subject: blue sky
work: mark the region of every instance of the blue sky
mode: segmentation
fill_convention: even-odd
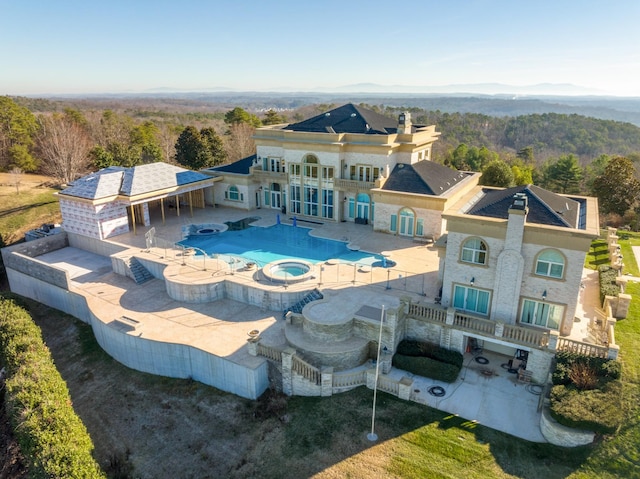
[[[262,90],[285,89],[301,91],[363,83],[408,86],[435,86],[451,84],[499,83],[511,85],[558,84],[568,83],[591,89],[596,93],[640,96],[640,0],[620,0],[609,2],[586,0],[478,0],[362,1],[358,0],[288,1],[122,0],[0,0],[0,94],[18,95],[144,91],[157,88],[192,90],[226,87],[238,90]]]

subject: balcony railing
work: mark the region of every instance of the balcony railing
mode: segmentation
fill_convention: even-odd
[[[250,172],[254,179],[263,180],[271,180],[275,182],[288,182],[288,174],[285,172],[277,172],[261,170],[263,169],[259,166],[255,166],[250,168]]]
[[[460,328],[492,336],[495,335],[496,323],[493,321],[481,319],[476,317],[462,314],[456,312],[454,319],[454,325]]]
[[[334,178],[334,188],[338,190],[354,192],[362,191],[371,189],[375,187],[375,182],[359,181],[355,180],[343,179]]]
[[[540,348],[548,347],[549,342],[549,334],[547,331],[535,330],[514,325],[506,324],[505,323],[502,337],[511,341],[527,345],[533,345]]]

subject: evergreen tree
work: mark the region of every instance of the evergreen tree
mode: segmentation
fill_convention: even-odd
[[[514,177],[511,169],[508,164],[501,160],[497,159],[488,163],[482,172],[479,184],[483,185],[501,187],[509,187],[513,185],[514,181]]]
[[[578,164],[576,157],[571,154],[569,155],[561,156],[556,162],[548,163],[543,174],[543,187],[555,192],[565,194],[577,194],[581,192],[580,186],[583,173],[581,168]]]
[[[599,176],[594,180],[593,187],[593,194],[598,197],[600,209],[604,213],[614,213],[621,216],[637,202],[640,191],[640,182],[635,176],[635,168],[632,162],[628,159],[624,157],[617,157],[610,160],[605,169],[603,174]]]

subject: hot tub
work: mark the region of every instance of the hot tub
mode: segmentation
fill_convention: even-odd
[[[313,264],[305,261],[288,259],[272,262],[262,268],[262,272],[265,278],[270,282],[288,284],[301,282],[313,278]]]

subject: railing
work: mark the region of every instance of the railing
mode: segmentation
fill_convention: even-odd
[[[258,342],[257,347],[257,354],[266,358],[280,363],[282,360],[282,352],[277,349],[272,347],[266,346]]]
[[[495,335],[495,331],[496,323],[492,321],[480,319],[475,317],[462,314],[456,312],[454,318],[454,326],[477,332],[482,333],[489,335]]]
[[[408,315],[417,319],[423,319],[435,322],[442,323],[446,323],[446,308],[433,305],[421,305],[413,303],[409,305]]]
[[[520,327],[518,326],[505,324],[502,337],[509,340],[523,344],[536,346],[542,348],[547,347],[549,343],[549,333],[545,331],[541,331]]]
[[[361,370],[361,371],[345,373],[334,373],[332,387],[335,388],[344,388],[357,387],[366,384],[366,370]]]
[[[557,351],[566,351],[593,357],[608,358],[608,346],[600,346],[573,340],[566,338],[559,338],[558,340]]]
[[[319,386],[321,379],[321,374],[319,369],[311,365],[305,361],[296,356],[292,356],[292,371],[296,373],[315,384]]]
[[[399,394],[399,382],[384,375],[379,375],[377,384],[379,390],[398,396]]]
[[[342,179],[334,178],[334,189],[353,191],[353,192],[371,189],[375,187],[375,182],[360,181],[354,180]]]
[[[279,172],[267,171],[263,170],[259,167],[251,167],[251,173],[254,178],[259,180],[263,179],[276,180],[282,182],[288,182],[288,174],[285,172]]]

